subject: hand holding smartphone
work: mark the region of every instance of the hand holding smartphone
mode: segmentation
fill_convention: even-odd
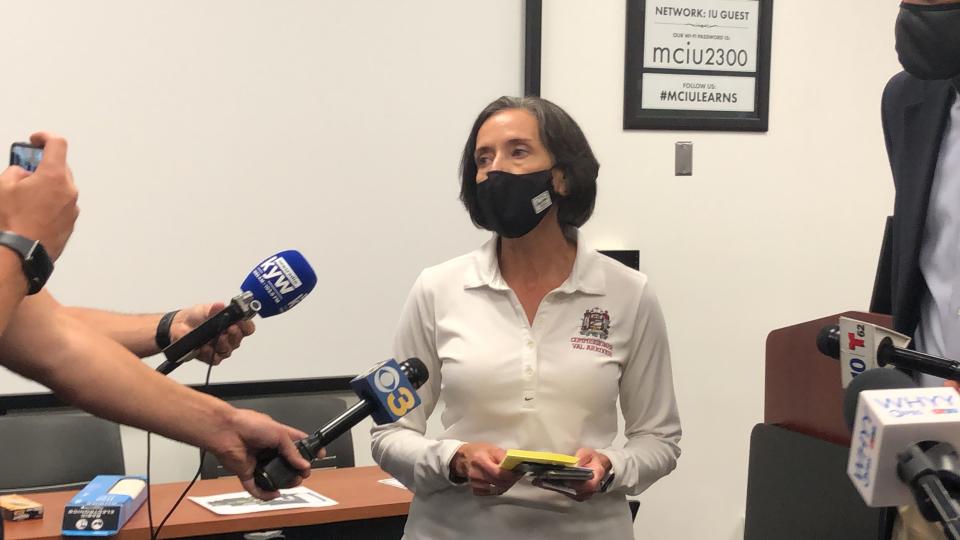
[[[77,190],[67,160],[67,140],[49,132],[38,132],[31,135],[29,143],[19,141],[10,146],[10,166],[0,172],[0,230],[22,237],[26,241],[43,247],[51,262],[56,260],[62,252],[73,230],[79,211],[77,204]],[[22,252],[20,257],[25,260],[34,258],[34,249],[20,249],[14,246],[14,251]]]
[[[43,153],[43,148],[22,142],[16,142],[11,145],[10,156],[10,166],[19,166],[29,172],[35,172],[40,163]]]

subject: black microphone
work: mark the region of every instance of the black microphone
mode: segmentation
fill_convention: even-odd
[[[822,328],[818,334],[816,340],[817,349],[824,355],[839,360],[840,356],[839,329],[839,325],[830,325]]]
[[[420,402],[415,390],[420,388],[429,377],[426,367],[419,358],[410,358],[398,365],[394,360],[382,363],[351,381],[351,385],[360,398],[356,404],[318,430],[314,434],[295,443],[300,454],[308,461],[312,461],[321,449],[368,416],[372,416],[377,424],[394,422],[418,406]],[[256,485],[267,492],[292,487],[300,474],[275,450],[271,450],[260,456],[254,475]]]
[[[865,390],[888,390],[917,387],[917,383],[900,371],[887,369],[873,368],[864,372],[853,380],[844,392],[843,399],[843,415],[848,428],[852,433],[856,419],[860,393]]]
[[[875,359],[878,366],[883,367],[891,365],[901,369],[919,372],[950,380],[960,381],[960,362],[939,357],[895,346],[889,337],[883,337],[877,344],[874,351],[869,351]],[[823,328],[819,333],[816,340],[818,350],[823,354],[839,360],[841,344],[838,325],[831,325]],[[872,367],[868,364],[867,369]]]
[[[201,347],[219,336],[235,323],[252,318],[261,308],[261,303],[253,297],[252,293],[245,292],[233,298],[227,306],[179,339],[162,350],[165,359],[155,370],[165,375],[169,374],[183,363],[193,359]]]
[[[269,257],[257,265],[241,285],[241,294],[233,298],[230,304],[184,336],[162,350],[166,360],[158,366],[157,371],[166,375],[184,363],[194,358],[199,348],[218,337],[233,324],[253,317],[258,314],[265,318],[285,312],[299,303],[314,287],[317,281],[315,273],[301,253],[295,250],[286,250]]]
[[[922,516],[929,522],[939,523],[948,539],[955,540],[960,539],[960,511],[954,497],[960,490],[960,459],[955,448],[949,443],[927,441],[910,446],[905,452],[898,455],[897,473],[901,480],[909,486]]]

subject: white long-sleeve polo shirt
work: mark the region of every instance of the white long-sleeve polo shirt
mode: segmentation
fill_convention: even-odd
[[[660,307],[644,275],[588,248],[581,239],[569,279],[543,299],[531,326],[519,301],[499,272],[496,236],[478,250],[423,271],[415,283],[401,315],[394,351],[398,360],[419,356],[429,370],[429,379],[419,392],[423,404],[398,422],[373,428],[372,451],[377,463],[415,493],[404,536],[410,540],[429,539],[634,538],[625,494],[637,494],[674,469],[679,454],[680,424],[675,399],[666,330]],[[524,478],[501,496],[475,497],[467,485],[451,482],[449,464],[456,450],[465,442],[488,442],[500,447],[574,454],[580,447],[595,448],[610,458],[616,478],[608,490],[580,504],[560,494],[534,487]],[[426,420],[442,397],[445,406],[441,418],[443,431],[437,439],[425,438]],[[610,447],[617,434],[617,397],[625,419],[626,446]]]

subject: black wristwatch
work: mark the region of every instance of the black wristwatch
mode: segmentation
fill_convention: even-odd
[[[29,285],[28,295],[33,295],[41,290],[53,271],[54,265],[41,243],[8,231],[0,231],[0,245],[8,247],[19,255],[22,261],[22,268]]]

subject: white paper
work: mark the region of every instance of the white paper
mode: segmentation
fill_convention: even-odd
[[[401,482],[396,479],[391,477],[391,478],[384,479],[378,480],[378,482],[387,485],[402,489],[408,489]]]
[[[252,496],[245,492],[237,492],[217,495],[188,498],[201,506],[219,515],[236,515],[267,511],[301,508],[316,508],[337,505],[336,501],[319,494],[306,487],[300,486],[295,488],[280,490],[281,496],[269,501],[263,501]]]

